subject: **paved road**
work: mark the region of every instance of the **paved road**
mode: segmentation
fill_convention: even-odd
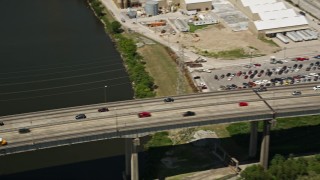
[[[271,119],[273,112],[265,103],[264,101],[268,102],[276,112],[289,112],[288,117],[293,112],[302,113],[309,109],[315,109],[316,111],[320,104],[320,93],[311,89],[317,84],[312,83],[301,85],[271,88],[266,92],[261,92],[259,96],[251,90],[227,91],[215,92],[177,96],[174,103],[164,103],[162,98],[125,101],[103,104],[92,105],[53,110],[1,117],[0,121],[4,121],[5,125],[0,127],[0,133],[2,137],[8,140],[9,145],[0,147],[0,149],[30,145],[66,140],[70,143],[68,139],[80,138],[81,141],[88,141],[87,136],[109,134],[109,138],[118,137],[117,133],[132,134],[148,133],[177,128],[222,123],[237,122],[239,121]],[[148,111],[152,113],[152,117],[138,118],[137,113],[142,111]],[[187,117],[183,117],[182,113],[190,110],[196,112],[196,116]],[[75,114],[84,113],[87,115],[87,119],[75,120]],[[31,132],[24,134],[19,134],[18,129],[23,127],[29,128]],[[110,111],[99,113],[96,109],[107,105]],[[291,96],[293,90],[298,90],[302,91],[302,96]],[[246,107],[239,107],[238,102],[245,101],[250,104]],[[103,137],[94,136],[93,141]]]

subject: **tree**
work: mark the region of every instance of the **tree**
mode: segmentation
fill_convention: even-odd
[[[111,24],[112,32],[115,33],[120,33],[121,31],[121,26],[120,22],[116,21],[113,21]]]
[[[258,165],[254,165],[247,168],[242,172],[241,173],[241,177],[247,180],[271,180],[273,179],[270,173],[266,172],[262,166]]]

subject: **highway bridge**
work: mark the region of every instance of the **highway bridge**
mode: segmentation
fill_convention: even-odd
[[[269,140],[270,120],[283,117],[302,116],[320,114],[320,92],[312,89],[319,83],[305,83],[294,85],[268,88],[268,91],[262,92],[255,92],[251,89],[247,89],[228,91],[222,91],[184,95],[172,97],[176,100],[169,103],[165,103],[162,98],[155,98],[134,100],[106,103],[44,111],[13,115],[0,117],[0,121],[3,121],[5,125],[0,127],[0,136],[8,141],[8,145],[4,146],[0,146],[0,155],[5,155],[15,153],[78,143],[114,138],[135,138],[147,135],[155,132],[173,129],[224,123],[230,123],[248,121],[265,121],[265,133],[266,141],[263,140],[268,152]],[[250,153],[253,157],[256,153],[257,123],[252,123],[250,144]],[[143,111],[151,112],[152,117],[139,118],[137,114]],[[194,111],[197,115],[183,118],[182,113],[187,111]],[[81,113],[86,114],[87,119],[76,120],[74,116]],[[22,134],[17,131],[21,128],[29,128],[31,132]],[[109,107],[109,112],[97,112],[100,107]],[[243,101],[248,102],[250,106],[244,106],[240,107],[238,103]],[[302,95],[292,95],[292,91],[301,91]],[[266,163],[268,158],[267,155],[263,155],[265,159]]]

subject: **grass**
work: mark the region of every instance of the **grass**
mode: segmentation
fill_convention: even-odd
[[[238,49],[234,49],[226,51],[212,52],[206,51],[208,50],[197,52],[200,54],[204,56],[217,58],[230,59],[246,58],[250,57],[250,54],[249,54],[244,51],[245,50],[240,48]]]
[[[176,63],[172,59],[165,47],[160,44],[156,44],[152,45],[146,45],[138,49],[139,54],[143,57],[146,64],[146,69],[154,79],[156,85],[158,86],[157,91],[157,97],[175,95],[177,94],[176,88],[177,90],[177,81],[179,76]],[[185,86],[183,87],[183,91],[187,93],[192,93],[193,91],[184,77]]]
[[[272,39],[268,39],[265,37],[261,35],[262,36],[258,36],[258,39],[262,41],[271,45],[272,46],[279,47],[279,45],[275,43]]]
[[[148,142],[145,146],[147,148],[154,147],[165,146],[169,146],[173,144],[170,138],[168,137],[169,133],[167,132],[159,132],[154,134],[153,133],[151,140],[149,141]]]
[[[196,30],[205,28],[209,25],[202,25],[196,26],[193,24],[189,24],[190,29],[189,32],[194,33]]]

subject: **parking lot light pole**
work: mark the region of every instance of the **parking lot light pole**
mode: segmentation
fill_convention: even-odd
[[[105,98],[105,104],[107,101],[107,97],[106,93],[107,85],[103,86],[105,87],[105,94],[104,92]]]
[[[252,67],[252,55],[253,51],[254,50],[250,49],[250,64]]]

